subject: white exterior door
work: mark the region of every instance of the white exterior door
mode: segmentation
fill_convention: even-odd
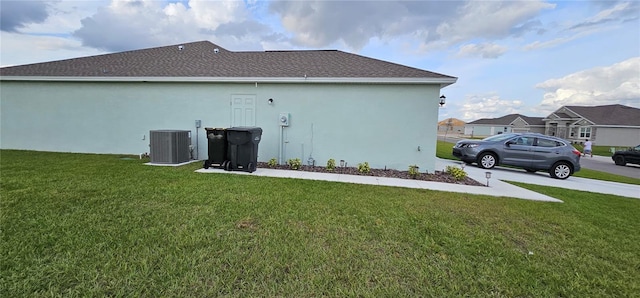
[[[244,126],[255,126],[256,122],[255,120],[256,110],[256,95],[238,94],[234,94],[231,98],[231,127]]]

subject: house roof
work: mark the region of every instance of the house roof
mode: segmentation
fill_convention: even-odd
[[[566,108],[597,125],[631,126],[640,126],[640,109],[618,104],[613,105],[593,106],[566,106]]]
[[[536,126],[534,125],[544,126],[545,124],[542,117],[530,117],[519,114],[510,114],[497,118],[484,118],[469,122],[466,124],[481,125],[499,125],[506,126],[511,125],[513,121],[514,121],[518,118],[520,118],[526,122],[530,126]]]
[[[448,125],[457,126],[464,126],[465,124],[465,122],[459,119],[455,118],[448,118],[438,122],[438,126]]]
[[[571,118],[571,116],[565,113],[560,112],[554,113],[554,114],[560,118]]]
[[[0,75],[4,77],[90,77],[97,78],[104,77],[127,78],[140,77],[225,78],[295,78],[303,80],[318,78],[339,78],[354,79],[358,78],[373,79],[401,79],[419,82],[440,83],[444,86],[454,83],[458,78],[336,50],[282,51],[247,52],[233,52],[207,41],[188,43],[79,58],[0,68]]]

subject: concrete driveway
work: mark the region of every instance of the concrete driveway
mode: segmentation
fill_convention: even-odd
[[[543,172],[529,173],[523,170],[510,168],[496,167],[490,170],[482,169],[474,165],[466,165],[464,169],[472,179],[486,182],[485,175],[487,171],[492,173],[491,178],[489,181],[490,186],[500,187],[500,183],[509,184],[501,181],[512,181],[538,185],[549,186],[577,190],[628,197],[633,198],[640,199],[640,185],[635,185],[605,181],[576,177],[572,176],[564,180],[551,178],[547,172]],[[455,165],[462,168],[463,163],[459,161],[440,159],[437,160],[437,169],[444,169],[448,165]],[[504,195],[519,197],[510,190],[504,189]]]

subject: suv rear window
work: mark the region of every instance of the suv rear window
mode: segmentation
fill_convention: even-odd
[[[537,144],[537,146],[542,147],[559,147],[564,146],[564,144],[560,142],[553,140],[539,138]]]

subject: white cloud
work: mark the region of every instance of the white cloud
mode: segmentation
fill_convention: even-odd
[[[576,35],[571,37],[561,37],[555,38],[551,40],[545,41],[535,41],[531,43],[524,46],[523,49],[526,51],[536,50],[554,47],[571,41],[575,39],[576,39]]]
[[[4,0],[1,4],[2,9],[0,11],[0,30],[6,32],[17,32],[29,24],[40,23],[44,22],[49,15],[48,10],[49,3],[42,1],[17,1],[13,0],[9,1]]]
[[[482,118],[492,118],[502,116],[509,114],[518,113],[524,106],[524,102],[517,100],[510,100],[502,99],[496,94],[487,94],[483,95],[468,95],[465,100],[458,109],[462,115],[460,120],[470,121]]]
[[[189,4],[191,16],[195,17],[196,23],[198,27],[203,28],[214,29],[218,27],[219,25],[231,22],[243,22],[247,17],[244,4],[242,1],[217,1],[195,0],[190,0]]]
[[[371,39],[387,40],[411,37],[422,51],[444,48],[448,46],[479,39],[492,40],[521,35],[525,32],[539,30],[540,23],[532,20],[543,10],[554,8],[556,5],[538,1],[420,1],[277,1],[270,4],[270,11],[279,15],[284,28],[291,32],[296,43],[304,46],[321,47],[342,42],[352,49],[358,51]]]
[[[438,25],[435,32],[438,37],[424,42],[421,47],[425,50],[434,49],[453,45],[462,42],[479,39],[490,40],[500,39],[508,37],[512,35],[516,36],[523,34],[522,30],[534,31],[539,30],[534,24],[538,22],[531,22],[542,10],[555,8],[555,4],[551,4],[540,1],[509,1],[505,2],[497,1],[469,1],[462,7],[457,15],[451,16],[445,21]]]
[[[598,67],[573,73],[561,78],[547,80],[536,85],[536,87],[545,91],[544,98],[541,104],[541,108],[548,111],[552,111],[564,105],[590,105],[619,104],[640,107],[640,57],[635,57],[609,66]]]
[[[640,9],[640,4],[637,2],[624,2],[618,3],[611,1],[614,5],[613,7],[600,11],[594,16],[588,18],[568,28],[573,30],[592,27],[608,23],[617,24],[636,19],[638,19],[638,12]]]
[[[558,28],[554,28],[557,32],[557,37],[544,41],[534,41],[524,46],[523,49],[528,51],[554,47],[571,42],[575,40],[584,38],[601,32],[614,30],[626,22],[637,20],[640,16],[640,2],[627,2],[617,3],[613,2],[603,2],[598,4],[604,5],[613,4],[615,6],[601,10],[595,15],[584,18],[578,18],[577,21],[571,20],[562,21],[563,25],[559,25]]]
[[[507,50],[507,47],[502,46],[491,43],[485,43],[481,44],[468,44],[461,47],[457,54],[458,57],[480,57],[484,58],[493,59],[497,58],[504,54]]]
[[[0,66],[7,66],[50,61],[81,57],[85,56],[102,54],[102,52],[96,49],[83,47],[79,41],[63,37],[51,36],[37,36],[6,32],[0,32],[0,39],[4,41],[0,44]],[[4,42],[6,40],[11,40],[11,43]]]
[[[239,40],[222,36],[216,38],[215,30],[224,25],[241,24],[247,21],[248,16],[244,1],[219,1],[191,0],[186,5],[181,2],[173,3],[151,0],[112,0],[109,6],[98,9],[96,13],[82,20],[82,27],[75,31],[74,35],[81,40],[85,45],[110,51],[120,51],[192,41],[214,39],[218,43],[229,41],[224,47],[232,47],[243,42]],[[258,39],[259,33],[265,33],[265,29],[255,34],[256,38],[249,38],[253,44]]]

